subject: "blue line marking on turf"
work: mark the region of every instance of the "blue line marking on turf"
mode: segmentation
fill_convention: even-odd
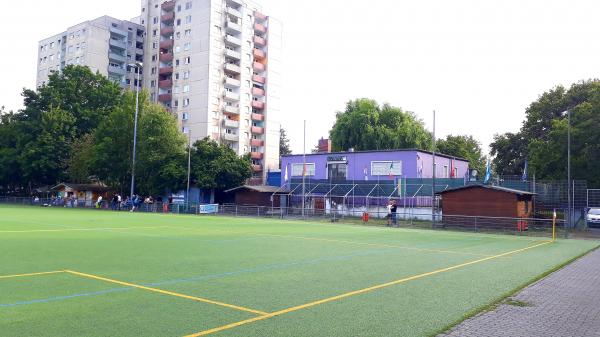
[[[375,249],[353,254],[337,256],[332,256],[300,261],[285,263],[272,264],[226,272],[179,279],[168,280],[159,282],[141,284],[144,286],[157,286],[202,281],[243,274],[274,270],[284,269],[297,266],[309,265],[324,262],[346,260],[354,258],[389,252],[396,249]],[[100,291],[74,294],[47,298],[43,299],[38,299],[4,304],[0,302],[0,308],[12,307],[32,304],[53,302],[75,298],[102,295],[117,292],[121,292],[136,289],[132,287],[122,287],[120,288],[114,288]]]

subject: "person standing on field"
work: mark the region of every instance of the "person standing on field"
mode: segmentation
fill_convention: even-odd
[[[391,206],[391,220],[393,227],[398,227],[397,218],[397,204],[395,200],[393,200]]]

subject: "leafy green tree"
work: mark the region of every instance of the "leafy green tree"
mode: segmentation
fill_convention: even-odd
[[[92,177],[91,168],[91,162],[93,154],[94,138],[92,134],[87,134],[75,140],[71,146],[71,155],[67,162],[67,173],[70,182],[79,183],[86,183],[90,181]]]
[[[494,157],[492,162],[497,174],[502,175],[521,175],[527,155],[527,144],[521,133],[506,133],[501,135],[494,135],[494,141],[491,143],[490,148],[491,155]]]
[[[335,151],[343,151],[352,148],[356,150],[379,150],[407,148],[429,149],[431,145],[431,135],[425,128],[423,122],[410,112],[405,112],[400,108],[394,107],[387,104],[380,106],[376,101],[367,99],[358,99],[347,103],[345,111],[336,113],[336,122],[329,135],[332,141],[332,146]]]
[[[198,187],[205,189],[225,190],[243,185],[245,181],[252,176],[251,160],[249,155],[240,157],[231,149],[225,145],[219,145],[214,141],[207,138],[193,143],[191,160],[193,183]]]
[[[288,138],[287,133],[285,129],[281,128],[280,131],[279,155],[281,156],[283,155],[287,155],[292,153],[290,146],[290,141]]]
[[[459,135],[455,136],[449,135],[444,139],[436,140],[436,146],[439,152],[449,155],[468,159],[470,168],[478,171],[480,175],[485,173],[485,159],[479,142],[471,136]]]
[[[21,172],[19,168],[18,157],[19,152],[16,147],[16,142],[19,136],[19,131],[16,126],[15,115],[12,111],[6,112],[3,106],[0,109],[0,190],[4,190],[3,193],[11,192],[19,188],[21,179]]]

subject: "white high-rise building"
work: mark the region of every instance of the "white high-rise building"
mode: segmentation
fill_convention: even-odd
[[[93,72],[97,72],[119,83],[124,87],[135,88],[136,80],[135,68],[127,65],[143,61],[144,43],[144,27],[130,21],[119,20],[108,16],[103,16],[96,19],[83,22],[69,28],[64,32],[42,40],[38,44],[37,86],[41,86],[47,83],[48,77],[53,71],[61,71],[67,65],[71,64],[88,66]]]
[[[228,146],[241,155],[250,153],[253,163],[255,183],[263,181],[268,170],[279,169],[280,98],[282,43],[280,22],[263,14],[259,5],[246,0],[142,0],[140,23],[145,27],[147,33],[145,42],[143,82],[153,100],[161,103],[177,118],[182,130],[194,141],[208,137]]]

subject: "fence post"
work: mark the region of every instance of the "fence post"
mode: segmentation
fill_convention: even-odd
[[[235,215],[237,218],[238,214],[238,206],[236,203],[235,208]]]
[[[477,217],[475,217],[474,226],[475,224],[475,231],[476,233],[478,229],[477,228]]]

